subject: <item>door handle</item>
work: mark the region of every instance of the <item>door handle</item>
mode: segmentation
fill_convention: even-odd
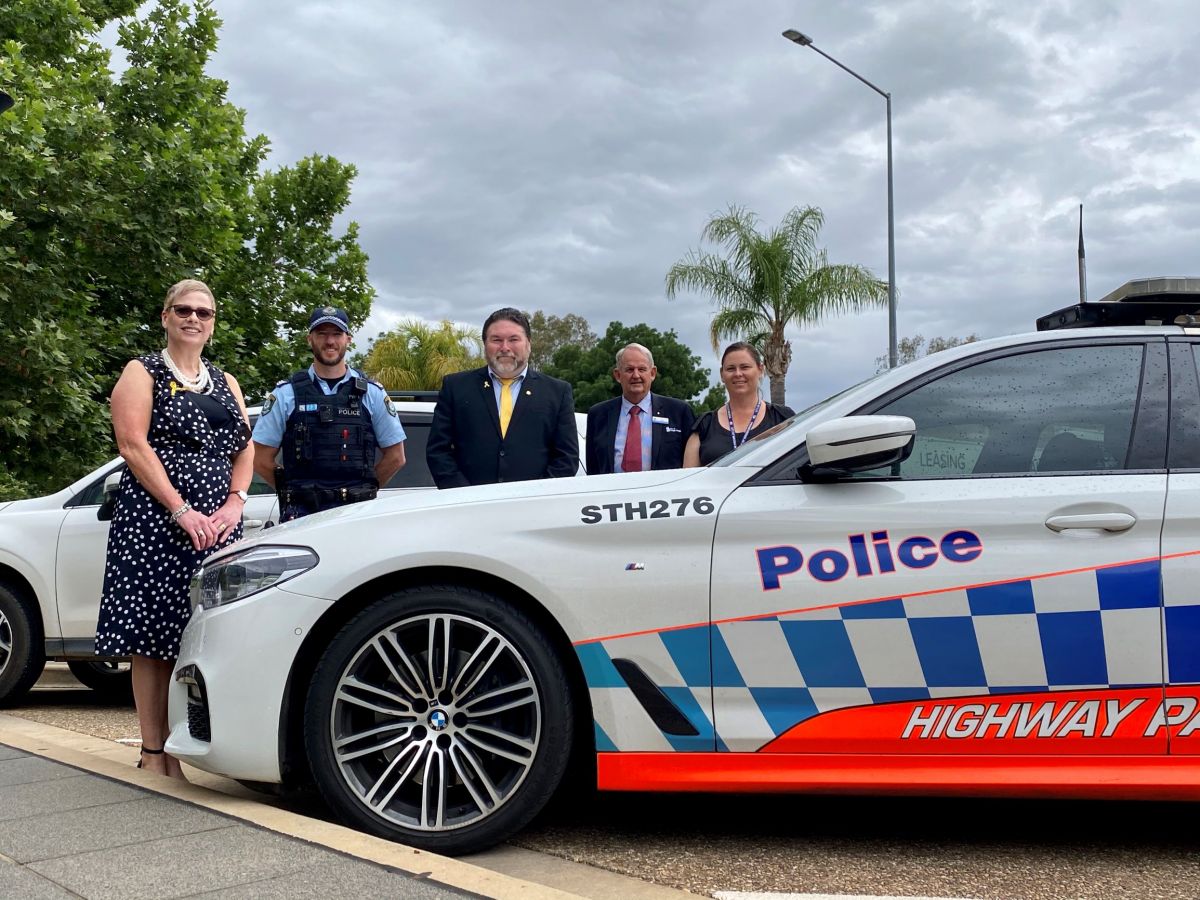
[[[1093,514],[1061,515],[1052,516],[1046,520],[1045,525],[1053,531],[1058,532],[1071,529],[1083,529],[1102,530],[1110,532],[1118,532],[1125,531],[1132,527],[1137,521],[1135,516],[1125,513],[1091,513]]]
[[[243,518],[243,528],[262,528],[265,524],[264,520],[260,519],[255,519]]]

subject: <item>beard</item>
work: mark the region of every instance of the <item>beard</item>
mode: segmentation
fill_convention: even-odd
[[[313,356],[316,361],[327,366],[332,366],[337,365],[345,359],[349,348],[326,347],[322,346],[317,348],[310,347]]]
[[[524,368],[526,361],[516,357],[508,356],[499,356],[497,357],[489,357],[488,362],[491,369],[497,376],[506,378],[514,376]]]

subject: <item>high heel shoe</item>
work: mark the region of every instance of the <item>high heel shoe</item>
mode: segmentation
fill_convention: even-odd
[[[164,754],[165,748],[154,749],[143,746],[140,750],[140,754],[159,755]],[[143,768],[143,760],[139,759],[137,766],[139,769]]]

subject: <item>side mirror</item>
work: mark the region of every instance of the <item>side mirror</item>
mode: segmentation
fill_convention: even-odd
[[[799,474],[802,481],[825,481],[856,472],[866,471],[902,462],[909,456],[914,446],[916,425],[911,418],[898,416],[871,416],[842,417],[810,428],[806,438],[809,461],[800,468]]]
[[[103,500],[97,510],[97,520],[102,521],[110,521],[113,515],[117,498],[119,494],[119,486],[125,467],[121,467],[107,476],[104,483]]]

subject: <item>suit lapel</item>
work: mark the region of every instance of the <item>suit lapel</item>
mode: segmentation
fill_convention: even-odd
[[[609,403],[605,420],[599,436],[600,445],[605,451],[601,470],[598,474],[612,473],[616,471],[615,464],[615,441],[621,415],[622,403],[622,398],[618,397]]]
[[[660,417],[664,414],[656,406],[656,397],[651,393],[650,397],[651,403],[651,420],[649,424],[651,431],[651,468],[658,468],[658,458],[660,451],[662,442],[660,438],[659,431],[654,426],[653,418]]]
[[[500,428],[498,406],[489,368],[485,367],[479,370],[481,388],[485,401],[484,405],[488,412],[496,434],[500,437]]]
[[[509,430],[512,430],[523,417],[524,411],[538,391],[538,373],[531,369],[527,369],[525,377],[520,385],[519,396],[514,396],[513,414],[509,424]]]

